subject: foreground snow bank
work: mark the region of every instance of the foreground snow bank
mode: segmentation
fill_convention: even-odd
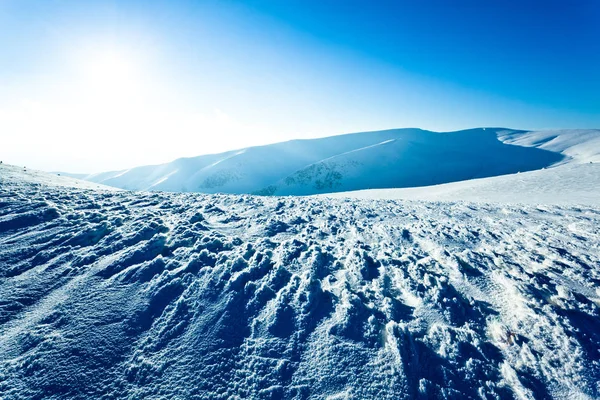
[[[152,193],[104,192],[33,184],[16,179],[4,179],[0,191],[0,399],[41,398],[307,398],[563,398],[567,396],[596,399],[600,394],[600,264],[599,207],[527,206],[523,207],[444,203]]]

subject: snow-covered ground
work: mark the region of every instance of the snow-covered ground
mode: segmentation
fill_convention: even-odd
[[[33,186],[55,186],[79,188],[84,189],[113,190],[119,190],[117,188],[75,178],[57,173],[48,173],[41,171],[29,169],[25,166],[18,166],[2,163],[0,166],[0,190],[10,186],[11,182],[17,181],[30,183]]]
[[[600,206],[600,163],[577,164],[573,163],[552,168],[502,176],[464,181],[432,186],[400,189],[378,189],[326,194],[321,196],[336,198],[395,199],[439,201],[461,201],[524,204],[595,205]]]
[[[534,147],[550,151],[556,153],[560,153],[568,157],[566,161],[577,162],[600,162],[600,129],[571,129],[569,130],[554,130],[523,132],[511,132],[509,131],[499,132],[498,138],[504,143],[528,147]]]
[[[372,132],[365,132],[306,140],[297,140],[209,155],[180,159],[166,164],[133,168],[129,170],[109,172],[86,176],[87,180],[130,190],[149,190],[183,192],[283,195],[306,195],[380,188],[398,188],[431,185],[536,170],[558,164],[572,162],[575,158],[593,153],[595,158],[600,154],[600,130],[571,130],[531,132],[500,128],[479,128],[453,132],[434,132],[417,129],[400,129]]]
[[[297,197],[266,197],[180,193],[105,191],[55,185],[56,176],[32,182],[26,175],[0,167],[0,399],[63,398],[207,398],[305,399],[514,398],[599,399],[600,395],[600,206],[523,205]]]

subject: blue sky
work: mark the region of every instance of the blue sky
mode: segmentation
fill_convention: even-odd
[[[410,127],[445,131],[482,126],[503,126],[523,129],[600,127],[600,4],[597,0],[483,1],[479,0],[367,1],[344,0],[332,1],[150,1],[0,0],[0,137],[3,143],[0,156],[8,162],[44,169],[92,172],[168,161],[172,159],[297,138],[307,138],[357,131]]]

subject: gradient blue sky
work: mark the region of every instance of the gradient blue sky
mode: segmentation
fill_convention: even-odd
[[[353,0],[207,1],[152,1],[0,0],[0,157],[7,162],[44,169],[89,172],[123,168],[271,142],[385,128],[414,127],[445,131],[482,126],[501,126],[526,129],[600,127],[600,1],[594,0],[489,0],[357,1]]]

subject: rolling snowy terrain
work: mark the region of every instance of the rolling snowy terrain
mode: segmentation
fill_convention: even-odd
[[[152,192],[131,192],[80,188],[78,183],[58,184],[61,177],[40,174],[35,179],[18,169],[0,164],[0,399],[70,398],[155,398],[357,399],[440,398],[594,399],[600,397],[600,205],[581,206],[488,204],[472,202],[426,202],[315,197],[269,197]],[[531,197],[530,185],[512,195],[513,204]]]
[[[130,190],[277,195],[306,195],[369,189],[398,188],[433,185],[535,170],[566,163],[583,158],[600,161],[600,130],[571,130],[531,132],[497,128],[481,128],[455,132],[442,133],[413,129],[401,129],[350,134],[317,139],[293,141],[243,149],[219,154],[180,159],[162,165],[138,167],[129,170],[103,173],[86,176],[87,180]]]
[[[0,189],[5,190],[12,182],[17,181],[29,183],[33,186],[56,186],[86,189],[119,190],[115,188],[99,184],[70,177],[55,173],[48,173],[41,171],[29,169],[23,167],[5,164],[0,164]]]
[[[320,196],[338,198],[391,199],[442,201],[465,201],[499,203],[522,203],[533,204],[548,203],[564,205],[600,205],[600,163],[570,164],[536,171],[450,183],[432,186],[398,189],[381,189],[354,191],[326,194]]]
[[[552,168],[480,179],[475,179],[430,186],[395,189],[386,189],[364,190],[325,194],[326,197],[447,201],[465,201],[536,204],[545,203],[568,205],[586,204],[591,205],[600,205],[600,130],[564,130],[558,131],[504,133],[499,137],[503,142],[528,147],[538,147],[563,155],[564,159]]]

